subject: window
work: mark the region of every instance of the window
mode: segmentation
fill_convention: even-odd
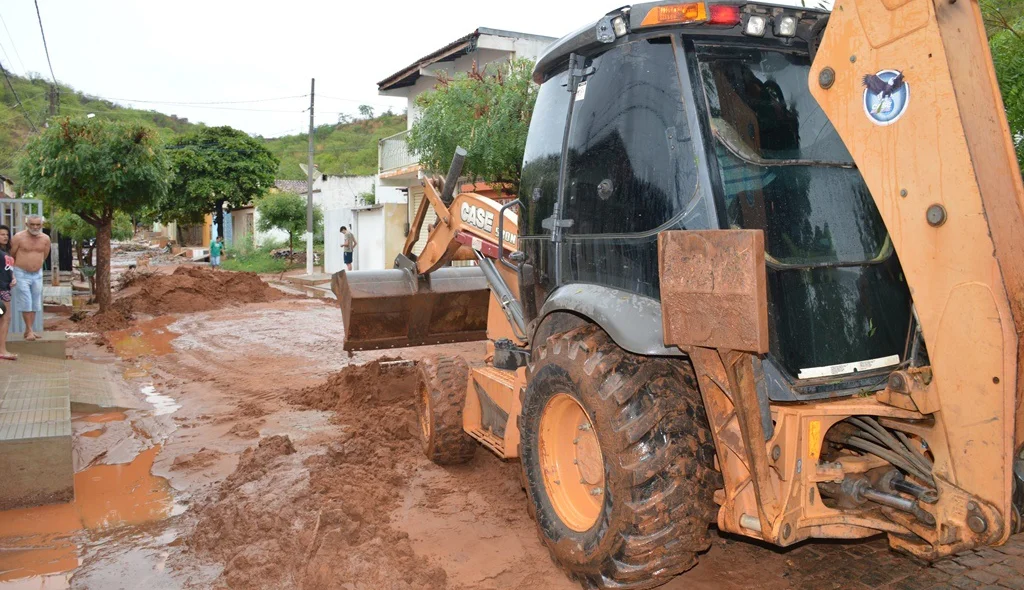
[[[616,235],[650,232],[681,216],[696,194],[697,176],[695,157],[684,107],[676,58],[677,44],[669,37],[657,37],[618,45],[588,61],[587,65],[595,70],[576,90],[568,150],[566,217],[574,223],[568,230],[569,235]]]
[[[864,183],[841,139],[809,92],[807,81],[810,69],[808,56],[753,48],[698,47],[698,57],[724,195],[726,215],[730,227],[764,230],[769,263],[777,266],[869,262],[887,257],[892,250],[884,224]]]
[[[542,221],[552,215],[557,195],[562,143],[570,96],[567,87],[567,73],[563,72],[552,77],[541,86],[534,109],[524,154],[524,161],[520,187],[520,199],[525,208],[520,217],[520,234],[524,236],[539,235],[551,232],[542,228]]]

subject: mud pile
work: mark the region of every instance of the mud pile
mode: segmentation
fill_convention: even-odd
[[[279,436],[262,439],[257,447],[245,451],[235,472],[221,486],[213,500],[197,509],[199,521],[188,543],[201,554],[225,563],[222,581],[231,588],[420,589],[445,589],[447,576],[441,568],[416,555],[407,534],[392,527],[390,518],[408,484],[409,473],[420,452],[415,438],[415,366],[384,360],[344,369],[319,386],[291,393],[288,398],[300,407],[334,411],[344,428],[342,437],[314,455],[296,451],[288,437]]]
[[[186,313],[212,310],[238,304],[274,301],[284,297],[283,293],[265,283],[254,273],[217,271],[197,266],[180,266],[171,274],[154,273],[139,277],[117,295],[113,308],[128,316],[135,312],[156,315],[167,313]]]
[[[106,312],[93,314],[79,321],[75,325],[75,330],[83,332],[97,332],[99,333],[126,329],[131,326],[132,318],[130,313],[117,309],[111,309]]]
[[[343,412],[356,408],[367,406],[376,406],[376,402],[389,402],[406,401],[411,404],[414,398],[417,377],[414,363],[395,357],[386,356],[362,365],[350,366],[330,377],[324,384],[293,392],[289,397],[289,401],[300,406],[318,410]]]

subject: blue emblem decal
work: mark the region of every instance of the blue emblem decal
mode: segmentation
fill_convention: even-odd
[[[910,98],[910,88],[904,77],[903,73],[895,70],[883,70],[875,74],[868,74],[863,77],[863,84],[865,88],[863,99],[865,112],[871,121],[882,126],[893,124],[901,117],[908,107]]]

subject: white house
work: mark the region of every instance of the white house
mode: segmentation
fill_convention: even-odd
[[[519,58],[535,60],[556,38],[485,28],[478,29],[421,58],[378,83],[379,95],[407,98],[408,125],[410,129],[419,116],[415,101],[420,94],[433,90],[439,76],[451,77],[472,71],[474,66],[481,70],[488,65]],[[423,173],[415,154],[409,153],[406,142],[409,129],[379,141],[376,199],[377,204],[394,203],[397,207],[389,214],[385,209],[378,224],[374,216],[373,226],[375,233],[379,224],[384,235],[372,238],[385,246],[383,257],[365,261],[372,265],[359,268],[389,268],[401,250],[417,207],[423,198],[422,178]],[[426,238],[426,227],[437,219],[431,211],[423,225],[414,253],[421,251]],[[363,228],[359,239],[361,247],[367,246],[367,229]],[[358,261],[363,262],[364,252],[360,252]],[[382,259],[385,266],[375,266]]]
[[[362,195],[373,194],[375,176],[340,176],[324,174],[314,167],[313,198],[314,206],[319,207],[324,214],[325,252],[325,272],[335,272],[343,267],[339,238],[341,226],[353,227],[355,220],[355,210],[363,207]],[[260,218],[258,208],[252,205],[232,210],[232,242],[239,245],[251,235],[256,245],[263,245],[268,241],[287,242],[287,233],[278,229],[263,231],[256,230]],[[306,180],[277,180],[272,190],[291,193],[306,197],[308,191]],[[301,236],[295,236],[295,249],[305,249]],[[300,165],[305,173],[306,166]]]

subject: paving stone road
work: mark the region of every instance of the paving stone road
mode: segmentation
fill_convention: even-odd
[[[944,589],[1024,590],[1024,534],[1013,536],[1005,546],[981,549],[931,565],[924,564],[909,557],[890,550],[885,539],[881,537],[859,542],[807,542],[786,551],[732,537],[718,538],[696,568],[667,584],[665,590],[699,589],[710,588],[729,590],[741,588],[819,590],[825,589],[862,590],[871,589],[894,590],[935,590]]]

